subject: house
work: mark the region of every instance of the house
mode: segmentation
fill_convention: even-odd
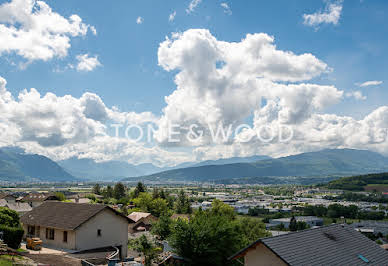
[[[12,194],[2,194],[1,196],[0,194],[0,199],[4,200],[8,203],[15,203],[16,201],[17,196],[16,196]]]
[[[255,265],[387,265],[388,259],[388,253],[377,244],[347,225],[334,224],[327,226],[295,232],[274,237],[263,238],[258,240],[230,257],[229,260],[237,260],[244,257],[244,265],[248,266]]]
[[[153,214],[142,212],[132,212],[131,214],[127,216],[129,218],[130,222],[129,226],[128,227],[128,231],[131,233],[135,233],[139,231],[149,231],[152,226],[152,223],[156,221],[158,219],[152,215]]]
[[[43,203],[43,202],[51,200],[59,200],[54,194],[42,193],[31,193],[23,197],[21,201],[27,203],[33,208],[37,207]]]
[[[322,226],[324,221],[322,220],[324,219],[313,216],[296,216],[295,218],[297,222],[304,222],[311,227],[318,226]],[[289,228],[291,218],[281,218],[277,219],[271,219],[268,224],[267,227],[273,227],[282,224],[284,225],[284,228]]]
[[[6,203],[4,207],[6,207],[17,212],[19,215],[20,216],[21,216],[28,212],[32,210],[32,207],[27,203],[20,202],[16,202],[14,203]],[[0,206],[2,205],[1,203]]]
[[[127,257],[128,229],[128,222],[130,221],[127,217],[107,206],[98,204],[91,204],[71,203],[52,201],[47,201],[21,217],[21,222],[25,231],[25,236],[38,237],[43,240],[43,245],[55,248],[80,251],[114,246],[119,248],[122,258]]]

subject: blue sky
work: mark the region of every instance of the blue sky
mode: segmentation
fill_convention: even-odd
[[[168,95],[175,89],[173,73],[169,73],[158,66],[157,51],[160,42],[173,32],[181,32],[191,28],[207,28],[220,40],[239,41],[248,33],[256,33],[263,32],[274,36],[276,44],[279,49],[300,53],[311,52],[335,70],[325,79],[318,81],[323,84],[334,84],[345,91],[355,89],[354,83],[370,80],[384,80],[387,74],[388,60],[384,47],[387,47],[388,26],[388,18],[383,14],[387,12],[388,4],[384,1],[345,1],[338,25],[322,25],[317,29],[303,25],[302,14],[313,13],[325,7],[325,3],[320,1],[228,1],[232,11],[232,15],[225,14],[220,3],[225,1],[202,1],[191,15],[185,12],[190,1],[143,1],[117,1],[113,4],[109,2],[81,1],[47,1],[54,10],[66,17],[76,13],[87,23],[96,27],[99,35],[74,38],[71,42],[71,48],[67,57],[49,62],[34,62],[23,71],[1,59],[1,75],[7,78],[9,90],[15,94],[22,89],[34,87],[42,93],[52,91],[59,95],[70,94],[79,97],[85,91],[94,92],[101,96],[108,106],[117,105],[123,110],[152,111],[158,114],[165,105],[164,96]],[[350,100],[338,107],[333,107],[333,112],[349,115],[364,115],[380,105],[386,103],[388,92],[384,85],[363,90],[368,99],[357,103],[359,111],[354,108],[354,101]],[[97,54],[103,66],[87,73],[82,73],[72,70],[57,73],[53,71],[56,67],[62,68],[75,60],[75,54],[86,53]],[[173,22],[168,21],[169,15],[176,10],[176,16]],[[144,17],[144,22],[139,25],[135,23],[138,16]]]
[[[70,38],[67,55],[61,58],[54,56],[47,60],[34,59],[24,67],[20,67],[21,63],[29,61],[25,57],[17,55],[15,51],[3,51],[0,55],[0,74],[7,82],[6,88],[16,98],[19,92],[26,88],[36,88],[42,96],[48,92],[53,92],[57,97],[69,95],[79,99],[87,91],[99,96],[108,108],[117,107],[123,112],[150,112],[159,117],[163,115],[162,109],[166,107],[165,96],[171,95],[177,88],[174,79],[180,71],[179,68],[169,71],[158,65],[158,49],[160,44],[174,32],[183,33],[191,29],[207,29],[218,41],[239,42],[249,33],[265,33],[273,37],[276,49],[297,54],[310,53],[326,64],[332,70],[310,78],[308,82],[320,85],[332,85],[345,94],[359,91],[364,99],[344,96],[340,103],[329,105],[316,113],[334,114],[338,116],[350,116],[359,121],[378,108],[387,104],[388,95],[387,80],[388,59],[384,48],[388,46],[388,19],[385,15],[388,11],[388,2],[371,0],[357,1],[239,1],[235,0],[225,1],[201,0],[191,13],[187,13],[191,0],[161,1],[140,0],[124,1],[54,1],[50,0],[45,2],[57,13],[66,18],[76,13],[84,23],[96,28],[97,36],[90,32]],[[342,8],[337,23],[324,22],[313,25],[305,25],[303,14],[325,13],[330,4],[336,4]],[[77,55],[97,56],[101,65],[96,67],[91,71],[79,71],[74,67],[77,63]],[[378,85],[361,87],[357,85],[369,81],[378,81]],[[173,22],[169,20],[169,15],[176,12]],[[245,118],[252,125],[252,114]],[[226,3],[230,9],[226,11],[221,3]],[[293,147],[289,153],[303,150]],[[0,15],[0,23],[8,25]],[[41,149],[31,149],[49,155]],[[142,18],[142,23],[137,23],[138,16]],[[0,1],[3,4],[11,1]]]

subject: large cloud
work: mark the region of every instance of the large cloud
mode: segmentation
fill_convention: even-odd
[[[327,65],[311,54],[305,54],[297,55],[291,52],[278,50],[274,44],[274,38],[266,34],[249,34],[240,42],[233,43],[219,41],[207,30],[189,30],[181,34],[173,34],[172,38],[161,43],[158,52],[159,64],[167,71],[178,70],[175,80],[177,88],[171,95],[166,97],[167,106],[163,110],[163,115],[159,124],[160,128],[156,135],[157,139],[162,143],[168,142],[169,124],[179,124],[184,128],[194,123],[200,125],[203,129],[209,126],[216,127],[219,123],[228,124],[235,124],[240,123],[261,106],[262,98],[276,100],[282,109],[279,114],[285,123],[298,123],[308,118],[314,110],[320,110],[329,105],[338,102],[343,93],[332,86],[324,86],[305,83],[291,84],[285,82],[295,82],[309,80],[330,70]]]
[[[54,159],[63,159],[73,156],[87,157],[99,160],[119,159],[124,160],[129,160],[134,163],[150,162],[152,157],[156,163],[167,164],[171,162],[173,157],[170,153],[157,147],[147,147],[142,143],[138,143],[133,140],[125,138],[118,138],[107,135],[108,130],[107,126],[111,123],[134,124],[154,123],[157,119],[151,112],[140,113],[130,112],[121,112],[115,108],[108,108],[97,94],[85,93],[79,99],[69,95],[60,97],[51,92],[42,96],[36,89],[22,90],[15,100],[6,88],[6,80],[0,77],[0,133],[0,146],[11,146],[15,145],[24,148],[29,152],[42,154]],[[178,160],[181,155],[174,153]]]
[[[63,57],[67,55],[68,50],[71,46],[70,41],[70,37],[85,36],[90,26],[83,23],[81,18],[77,15],[72,15],[67,19],[52,10],[48,4],[43,1],[27,0],[13,0],[0,5],[0,54],[14,52],[21,56],[29,61],[40,60],[46,61],[55,57]],[[92,32],[96,32],[93,26]]]

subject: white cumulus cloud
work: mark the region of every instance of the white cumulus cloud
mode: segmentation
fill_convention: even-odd
[[[336,2],[327,4],[324,11],[320,11],[312,14],[305,14],[303,15],[304,23],[305,25],[312,26],[318,26],[321,24],[325,24],[323,23],[337,25],[340,18],[343,6],[342,5],[342,1],[338,1]]]
[[[20,56],[29,61],[40,60],[46,61],[55,57],[65,57],[68,53],[69,48],[71,47],[70,40],[73,37],[86,35],[90,26],[82,22],[82,19],[77,15],[73,13],[68,19],[53,11],[47,3],[43,1],[27,0],[12,0],[11,2],[7,2],[0,5],[0,54],[5,53],[15,53]]]
[[[280,110],[278,116],[285,123],[298,123],[310,117],[313,112],[324,108],[339,101],[343,93],[332,86],[325,86],[306,83],[286,84],[279,82],[298,82],[307,80],[331,70],[326,64],[311,54],[306,53],[298,55],[288,51],[278,50],[274,44],[274,38],[264,33],[256,34],[249,34],[239,42],[226,42],[217,40],[208,30],[198,29],[193,29],[180,34],[174,34],[160,45],[158,53],[159,64],[167,71],[178,70],[175,80],[177,88],[172,94],[166,97],[167,106],[163,110],[163,115],[159,123],[159,129],[157,133],[158,140],[163,143],[167,140],[169,124],[175,123],[187,126],[194,123],[203,128],[221,123],[226,124],[236,124],[241,122],[256,110],[261,108],[261,99],[274,100]]]
[[[78,62],[76,66],[77,71],[82,71],[87,72],[92,71],[97,67],[102,65],[99,61],[97,56],[91,57],[93,56],[89,56],[89,54],[84,54],[82,55],[77,55],[76,58]]]

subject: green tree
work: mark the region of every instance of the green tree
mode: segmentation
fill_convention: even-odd
[[[189,260],[189,265],[227,265],[227,258],[242,247],[244,242],[242,237],[237,229],[236,224],[232,222],[225,216],[213,215],[206,211],[199,211],[188,221],[179,218],[175,223],[174,229],[169,242],[177,254]]]
[[[189,198],[186,196],[183,190],[180,190],[176,203],[176,212],[179,214],[188,214],[192,213],[192,210]]]
[[[163,215],[170,215],[170,214],[167,203],[164,199],[158,198],[157,199],[153,199],[151,202],[151,207],[150,205],[149,211],[150,213],[157,217],[159,217]]]
[[[58,199],[60,201],[65,201],[66,199],[65,195],[61,192],[55,192],[54,194]]]
[[[120,182],[118,183],[116,183],[113,190],[113,194],[114,198],[118,200],[125,197],[126,195],[126,189],[124,185]]]
[[[162,251],[154,245],[150,240],[149,241],[145,235],[142,235],[131,243],[130,243],[133,248],[137,251],[143,253],[143,254],[145,258],[145,265],[148,266],[152,265],[152,261],[156,258],[159,251]]]
[[[166,200],[159,198],[153,199],[151,195],[152,194],[150,194],[146,192],[141,192],[138,197],[133,200],[134,204],[143,211],[148,212],[149,212],[155,216],[158,217],[164,214],[169,214],[169,209]]]
[[[308,228],[309,228],[309,226],[306,222],[302,221],[298,221],[296,226],[297,230],[297,231],[304,230]]]
[[[159,198],[160,197],[159,190],[158,188],[154,188],[152,192],[152,195],[153,199]]]
[[[10,227],[18,227],[20,226],[19,217],[18,213],[15,211],[5,207],[0,207],[0,225],[2,225]]]
[[[136,198],[138,197],[140,193],[146,192],[146,190],[147,190],[145,185],[141,182],[138,182],[136,187],[134,191],[134,197]]]
[[[224,265],[228,264],[227,258],[245,246],[261,237],[271,236],[265,229],[265,225],[256,219],[245,218],[241,219],[237,218],[233,209],[228,205],[220,201],[214,201],[211,209],[204,211],[200,209],[193,214],[188,221],[180,219],[173,223],[172,232],[169,238],[169,242],[177,254],[189,260],[188,265]]]
[[[297,222],[294,216],[292,216],[291,220],[290,218],[289,229],[291,231],[297,231]]]
[[[92,192],[97,195],[100,195],[101,193],[101,188],[99,184],[95,184],[93,187]]]
[[[215,199],[212,203],[212,207],[210,210],[211,214],[216,215],[226,216],[230,219],[234,219],[236,218],[236,214],[234,210],[234,208],[227,204],[226,204],[219,200]]]
[[[104,193],[104,198],[111,198],[115,195],[114,194],[112,187],[109,185],[108,185],[105,190]]]
[[[243,245],[246,246],[250,244],[258,239],[264,237],[268,237],[272,235],[266,230],[265,225],[264,223],[259,220],[254,218],[245,217],[240,219],[237,222],[239,225],[238,229],[243,238]]]
[[[168,238],[171,234],[172,230],[173,222],[169,215],[162,215],[157,222],[153,224],[152,229],[152,233],[158,236],[160,240],[164,240]]]

